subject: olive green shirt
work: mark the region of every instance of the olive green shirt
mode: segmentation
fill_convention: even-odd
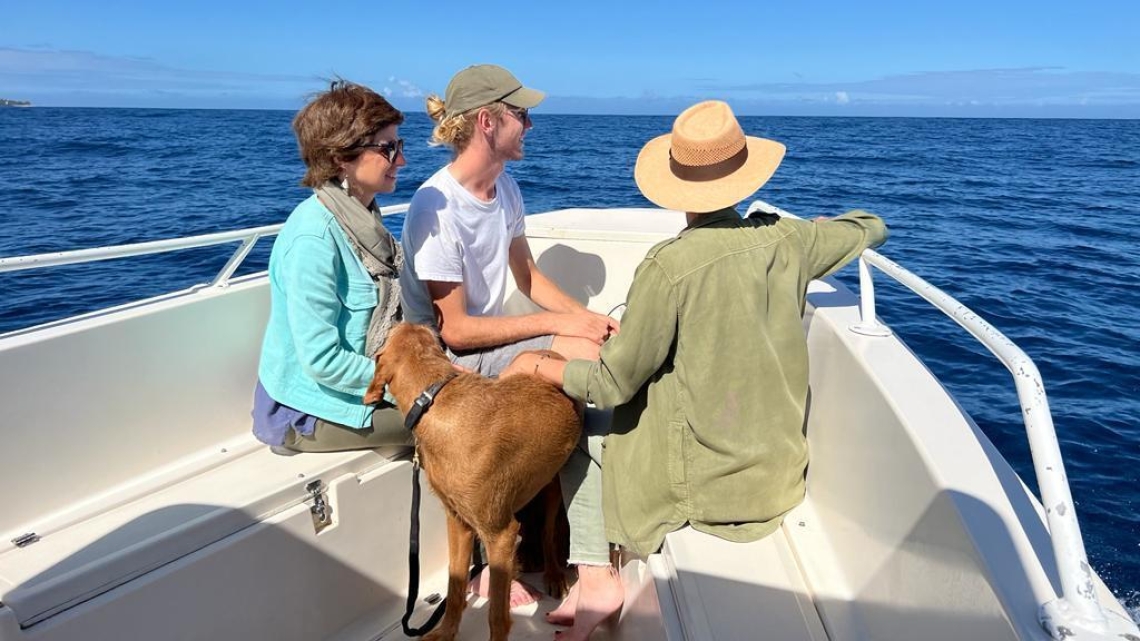
[[[606,538],[643,555],[658,551],[666,534],[686,525],[732,541],[754,541],[776,530],[783,516],[802,500],[808,454],[804,428],[808,383],[808,354],[802,318],[808,282],[836,271],[867,248],[880,245],[888,235],[881,219],[856,210],[827,221],[815,222],[764,215],[745,220],[732,208],[700,216],[677,236],[652,248],[634,275],[620,332],[605,343],[598,361],[572,360],[563,372],[566,393],[602,408],[615,408],[612,431],[606,438],[602,467]]]

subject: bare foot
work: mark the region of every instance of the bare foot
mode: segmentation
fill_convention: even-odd
[[[573,626],[578,600],[578,589],[579,583],[576,582],[570,589],[566,597],[557,608],[546,614],[546,620],[551,624],[561,626]]]
[[[600,623],[619,612],[624,601],[624,587],[618,574],[612,566],[592,566],[578,565],[578,584],[579,590],[573,624],[570,629],[555,633],[555,641],[585,641]]]
[[[535,587],[514,579],[511,583],[510,596],[510,609],[537,602],[541,598],[541,594]],[[489,565],[476,577],[469,582],[468,591],[486,599],[490,590],[490,570]]]

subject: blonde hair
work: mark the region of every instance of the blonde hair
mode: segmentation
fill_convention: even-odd
[[[463,152],[471,142],[475,129],[475,117],[480,109],[487,109],[495,118],[501,118],[507,112],[504,103],[496,102],[474,108],[462,113],[447,116],[445,101],[437,95],[433,94],[426,99],[426,110],[428,115],[436,124],[433,130],[429,145],[436,146],[446,145],[451,147],[456,155]]]

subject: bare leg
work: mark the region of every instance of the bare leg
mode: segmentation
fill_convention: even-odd
[[[624,587],[617,572],[611,565],[599,566],[578,565],[578,594],[573,624],[570,629],[556,633],[555,637],[556,641],[582,641],[588,638],[599,624],[619,612],[624,601]]]
[[[455,639],[466,602],[465,588],[471,559],[473,543],[473,531],[454,513],[449,510],[447,516],[449,551],[449,575],[447,601],[444,617],[436,629],[424,637],[425,641],[450,641]]]
[[[489,558],[490,578],[490,591],[488,615],[491,641],[507,641],[511,624],[509,609],[510,583],[514,575],[515,565],[515,543],[520,524],[512,518],[507,528],[485,539]]]

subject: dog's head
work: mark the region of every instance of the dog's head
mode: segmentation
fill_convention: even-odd
[[[374,377],[364,396],[364,404],[376,404],[382,399],[385,385],[391,385],[401,374],[417,372],[425,366],[435,362],[449,363],[447,358],[434,331],[426,326],[407,323],[400,323],[391,330],[383,347],[377,355]]]

